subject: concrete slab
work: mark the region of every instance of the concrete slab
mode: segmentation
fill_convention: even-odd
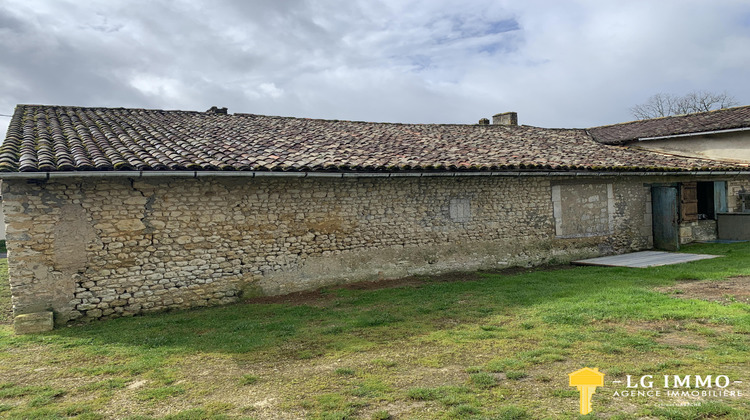
[[[676,253],[660,251],[644,251],[632,253],[574,261],[571,264],[578,265],[605,266],[618,267],[626,267],[641,268],[668,265],[700,260],[721,257],[717,255],[699,254]]]

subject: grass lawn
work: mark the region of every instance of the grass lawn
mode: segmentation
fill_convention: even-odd
[[[672,266],[643,269],[581,267],[493,274],[482,273],[412,279],[396,287],[382,289],[332,288],[284,302],[265,302],[118,319],[28,336],[14,336],[6,313],[10,304],[6,277],[0,283],[0,418],[146,418],[190,419],[219,418],[409,419],[432,418],[507,419],[578,418],[578,390],[569,386],[567,374],[586,366],[605,372],[605,385],[593,395],[593,413],[584,418],[750,419],[750,305],[718,286],[733,278],[733,284],[750,284],[736,278],[750,275],[750,243],[687,246],[684,251],[721,254],[725,257]],[[727,375],[732,383],[724,389],[742,393],[743,397],[665,397],[663,375]],[[654,388],[661,396],[621,396],[628,374],[636,381],[643,375],[653,375]],[[702,290],[707,299],[692,299],[679,284],[695,286],[697,280],[711,280]],[[0,272],[7,277],[7,266],[3,261]]]

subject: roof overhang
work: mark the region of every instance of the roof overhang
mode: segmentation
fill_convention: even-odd
[[[261,171],[228,171],[224,172],[214,171],[98,171],[64,172],[12,172],[0,173],[0,179],[32,179],[45,180],[79,178],[166,178],[170,177],[185,178],[229,178],[234,177],[243,178],[395,178],[434,177],[475,177],[479,176],[504,177],[596,177],[609,176],[613,177],[630,176],[698,176],[721,175],[727,176],[750,175],[750,169],[739,171],[724,171],[720,170],[706,171],[456,171],[434,172],[283,172]]]
[[[634,141],[647,141],[669,139],[676,138],[691,137],[695,137],[699,136],[721,134],[739,132],[746,131],[750,131],[750,127],[743,127],[737,128],[730,129],[688,133],[660,136],[638,138]]]

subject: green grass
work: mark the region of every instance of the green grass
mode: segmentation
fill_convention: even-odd
[[[718,402],[710,402],[702,404],[683,407],[658,407],[652,410],[651,414],[665,419],[676,420],[694,420],[712,418],[722,418],[733,414],[736,410],[725,404]]]
[[[581,267],[557,270],[532,271],[514,275],[478,273],[475,281],[426,281],[415,286],[378,290],[328,289],[323,298],[308,305],[274,304],[246,304],[118,319],[28,336],[14,336],[10,325],[6,262],[0,261],[0,347],[0,416],[12,418],[54,417],[105,418],[274,418],[274,414],[305,418],[486,418],[490,419],[577,418],[578,393],[567,382],[567,374],[584,366],[599,367],[607,376],[606,381],[644,374],[726,374],[744,381],[744,393],[749,394],[745,365],[750,347],[750,310],[747,304],[722,305],[654,291],[652,287],[670,285],[681,279],[720,280],[731,276],[750,275],[750,244],[710,244],[685,247],[690,252],[721,254],[725,257],[685,264],[645,269]],[[750,416],[750,406],[742,399],[723,399],[694,407],[673,407],[668,400],[640,398],[619,399],[611,395],[617,387],[610,382],[593,396],[595,414],[620,418],[744,418]]]
[[[355,371],[353,369],[349,368],[339,368],[335,370],[335,372],[337,375],[346,376],[353,376],[355,375]]]
[[[438,386],[440,387],[428,388],[413,388],[408,390],[407,393],[408,398],[415,400],[428,401],[437,401],[447,406],[453,406],[474,401],[475,399],[472,394],[471,389],[461,386]]]
[[[251,374],[243,374],[238,382],[242,385],[251,385],[256,384],[259,380],[260,379],[256,376]]]
[[[389,420],[393,418],[391,414],[387,411],[385,410],[382,410],[375,412],[371,417],[372,420]]]
[[[525,372],[521,371],[509,371],[506,373],[506,377],[510,380],[519,380],[527,377],[528,376]]]
[[[136,399],[142,401],[156,401],[168,399],[185,393],[186,392],[184,388],[180,386],[165,386],[156,388],[143,390],[137,393]]]
[[[12,323],[12,315],[11,294],[9,284],[7,259],[0,259],[0,325]]]
[[[493,387],[497,385],[497,379],[492,375],[482,372],[478,372],[480,373],[475,373],[470,375],[470,379],[472,383],[476,386],[480,388],[489,388]]]

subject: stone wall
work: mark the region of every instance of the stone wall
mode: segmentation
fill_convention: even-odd
[[[727,182],[727,196],[728,212],[742,212],[742,203],[739,198],[738,193],[744,189],[746,191],[750,191],[750,184],[746,178],[736,178]]]
[[[494,269],[515,265],[537,264],[649,248],[651,243],[650,193],[643,177],[624,178],[478,177],[333,178],[245,178],[241,177],[64,179],[47,181],[7,180],[3,186],[13,304],[15,315],[53,310],[57,325],[73,320],[125,316],[173,308],[185,308],[233,302],[244,296],[281,294],[339,283],[461,270]],[[596,205],[596,211],[608,213],[595,219],[597,234],[568,238],[556,234],[552,189],[559,185],[573,199],[580,193],[608,200],[606,206]],[[569,198],[558,202],[571,225],[585,230],[585,220],[575,220],[577,212],[566,211]]]
[[[718,239],[718,233],[717,220],[698,220],[694,221],[682,221],[679,226],[680,245],[698,241],[712,241]],[[716,180],[727,180],[727,186],[726,196],[727,204],[727,211],[731,213],[737,212],[741,212],[741,203],[738,197],[738,192],[744,189],[749,191],[750,187],[747,177],[734,177],[729,179],[721,179],[717,178]],[[711,179],[701,179],[699,181],[708,181]]]
[[[718,233],[716,220],[696,220],[698,221],[684,222],[680,223],[679,228],[680,244],[685,244],[700,241],[713,241],[717,239],[717,233]]]
[[[580,183],[556,185],[552,186],[553,211],[557,237],[566,238],[601,236],[605,236],[613,233],[614,207],[613,185],[609,183]]]

